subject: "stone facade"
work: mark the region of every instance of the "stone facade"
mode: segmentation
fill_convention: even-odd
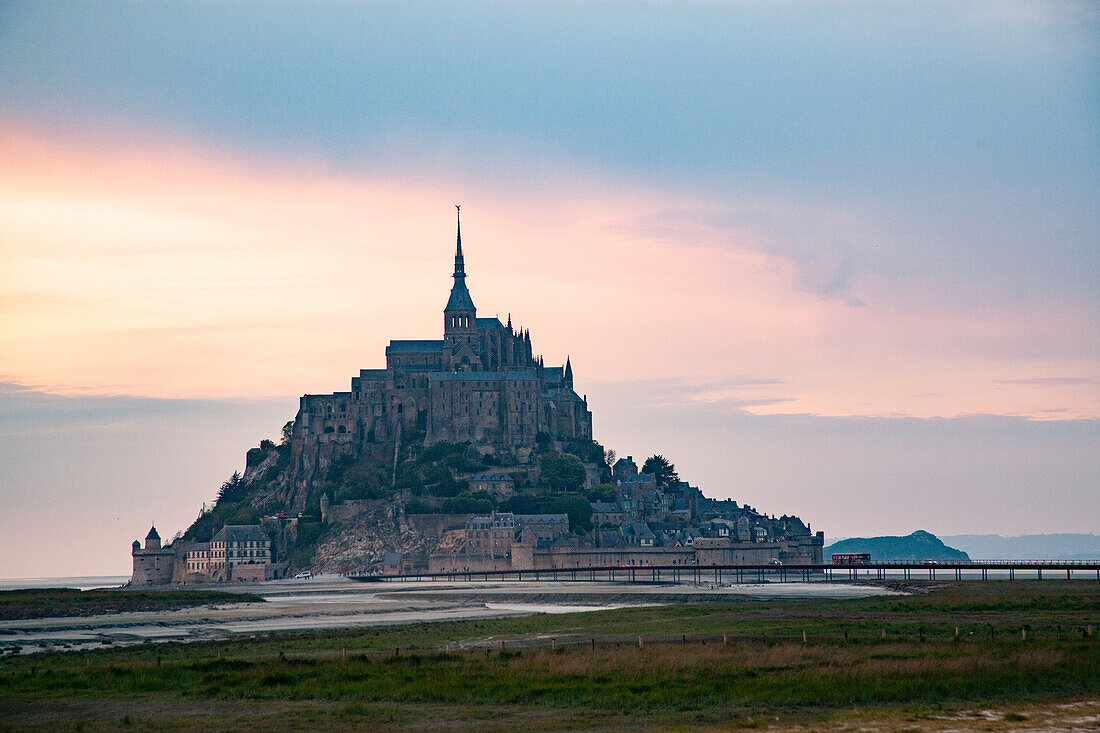
[[[471,476],[468,480],[470,490],[475,492],[484,491],[491,495],[494,500],[499,501],[505,500],[515,494],[515,481],[511,474],[503,473],[485,473]]]
[[[164,585],[172,582],[175,563],[175,551],[170,547],[162,547],[159,534],[154,525],[146,536],[144,550],[137,540],[132,545],[133,569],[130,586]]]
[[[386,368],[361,370],[351,381],[351,391],[302,396],[293,429],[291,465],[298,486],[316,486],[330,462],[343,455],[357,456],[373,448],[381,456],[407,433],[423,431],[425,444],[443,441],[476,443],[479,450],[519,462],[526,461],[540,434],[563,440],[592,437],[592,418],[586,399],[574,392],[572,366],[567,358],[565,366],[548,366],[533,351],[530,333],[498,319],[479,317],[465,282],[466,275],[459,228],[453,276],[454,282],[444,313],[442,340],[393,340],[386,349]],[[309,491],[291,497],[292,510],[302,510]]]
[[[210,540],[209,549],[208,576],[217,581],[251,581],[262,580],[270,573],[267,568],[271,566],[271,540],[263,531],[259,525],[226,525]]]

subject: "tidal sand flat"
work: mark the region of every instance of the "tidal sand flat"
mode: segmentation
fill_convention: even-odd
[[[571,613],[633,606],[742,600],[850,598],[896,594],[881,586],[814,583],[743,585],[658,585],[600,582],[555,583],[530,581],[362,583],[338,576],[323,576],[310,580],[284,580],[232,588],[263,603],[241,603],[226,595],[211,595],[209,604],[159,611],[127,611],[95,615],[64,613],[48,617],[18,619],[5,622],[5,633],[0,634],[0,650],[22,653],[133,644],[154,641],[194,641],[260,633],[303,631],[492,618],[543,613]],[[206,590],[186,591],[199,599]],[[121,599],[127,598],[129,591],[113,591]]]
[[[842,598],[756,599],[731,593],[725,602],[672,603],[579,613],[541,614],[260,634],[232,634],[213,640],[7,656],[0,660],[0,721],[13,728],[96,729],[130,725],[147,729],[288,730],[306,728],[465,731],[670,729],[871,730],[1089,730],[1100,720],[1100,648],[1094,632],[1100,625],[1100,584],[1090,581],[917,583],[921,592]]]

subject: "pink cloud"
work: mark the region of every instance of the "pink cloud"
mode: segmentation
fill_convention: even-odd
[[[930,307],[914,285],[853,275],[838,294],[806,285],[806,264],[783,256],[770,232],[729,210],[795,211],[794,204],[749,198],[731,202],[703,201],[668,191],[642,190],[560,170],[542,171],[537,188],[500,190],[463,184],[442,174],[429,178],[385,172],[353,177],[300,161],[246,161],[183,146],[53,140],[10,128],[0,138],[0,370],[20,382],[155,396],[266,396],[341,389],[360,367],[379,366],[389,337],[435,337],[450,282],[454,201],[465,202],[464,235],[470,286],[480,313],[512,318],[532,330],[535,346],[553,364],[572,354],[580,386],[608,381],[683,378],[720,385],[694,398],[761,413],[952,415],[985,412],[1045,417],[1051,408],[1075,405],[1060,417],[1100,414],[1095,381],[1061,386],[1056,406],[1025,382],[1035,374],[1098,374],[1096,354],[1069,347],[1094,325],[1086,313],[1014,308],[978,313]],[[763,392],[727,385],[746,373],[781,380]],[[859,228],[858,218],[838,213],[828,226]],[[812,210],[790,235],[814,224]]]

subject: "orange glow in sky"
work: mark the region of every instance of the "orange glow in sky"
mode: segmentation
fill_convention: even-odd
[[[943,416],[985,413],[1059,419],[1100,416],[1095,348],[1074,345],[1074,333],[1088,333],[1091,315],[1066,306],[1056,312],[1007,304],[998,312],[949,311],[869,278],[856,283],[862,306],[800,289],[798,264],[769,252],[764,232],[715,227],[663,228],[651,224],[664,208],[705,211],[730,204],[615,186],[578,176],[551,190],[473,190],[441,175],[431,180],[381,173],[374,177],[341,175],[303,160],[244,161],[197,149],[60,141],[11,127],[0,132],[0,378],[53,391],[169,397],[256,397],[342,390],[357,369],[382,366],[388,338],[434,338],[440,334],[453,254],[453,202],[463,203],[468,282],[480,315],[506,317],[531,330],[535,348],[552,365],[572,356],[579,389],[598,399],[602,382],[675,378],[687,385],[690,400],[725,403],[756,413]]]

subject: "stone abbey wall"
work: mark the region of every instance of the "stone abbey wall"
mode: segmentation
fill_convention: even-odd
[[[444,338],[433,340],[392,340],[387,348],[385,369],[363,369],[351,381],[351,391],[302,395],[290,442],[292,485],[287,497],[290,508],[300,512],[334,460],[346,455],[356,457],[373,448],[381,456],[388,450],[391,456],[397,443],[423,429],[425,444],[443,441],[475,443],[489,452],[524,460],[541,432],[562,439],[592,438],[592,417],[585,400],[574,391],[571,365],[567,359],[565,367],[548,367],[533,353],[530,333],[494,318],[478,318],[466,285],[459,233],[452,293],[444,312]]]

